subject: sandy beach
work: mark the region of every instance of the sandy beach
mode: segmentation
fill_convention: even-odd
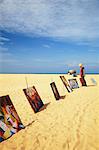
[[[25,127],[26,128],[21,130],[10,138],[1,143],[0,144],[0,150],[99,150],[99,75],[86,75],[86,80],[89,87],[82,87],[79,81],[79,77],[80,76],[76,77],[80,88],[74,89],[72,93],[68,93],[65,87],[59,77],[61,75],[47,74],[0,74],[0,96],[9,95],[21,120]],[[23,89],[27,87],[25,78],[26,80],[27,78],[28,86],[35,86],[44,104],[48,104],[46,108],[38,113],[34,113],[25,95],[24,94]],[[55,100],[53,93],[49,84],[54,81],[55,81],[59,92],[61,96],[67,95],[65,98],[58,101]],[[94,85],[91,80],[92,77],[97,81],[97,85]],[[68,75],[64,75],[66,79],[70,79],[74,77]]]

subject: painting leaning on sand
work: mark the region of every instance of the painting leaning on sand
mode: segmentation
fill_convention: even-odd
[[[7,95],[8,96],[4,96],[0,97],[0,142],[1,142],[7,139],[12,136],[12,135],[16,133],[23,128],[24,128],[23,124],[22,124],[20,119],[11,101],[9,96]]]

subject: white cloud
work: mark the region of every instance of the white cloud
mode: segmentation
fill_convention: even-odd
[[[8,49],[6,47],[0,46],[0,53],[3,53],[8,51]]]
[[[4,37],[0,34],[0,45],[4,45],[4,43],[10,41],[8,38]]]
[[[9,39],[4,37],[0,36],[0,41],[5,41],[3,42],[8,41],[9,41]]]
[[[96,52],[96,49],[89,49],[88,52]]]
[[[5,59],[0,59],[0,63],[3,65],[5,62],[7,66],[9,64],[12,63],[10,64],[14,63],[18,63],[18,61],[14,59],[7,58]]]
[[[43,47],[46,48],[50,48],[51,46],[47,44],[44,44]]]
[[[17,1],[11,0],[4,0],[0,1],[0,29],[10,32],[20,32],[29,36],[43,36],[50,37],[56,39],[60,39],[65,40],[63,39],[80,40],[91,40],[99,38],[99,11],[98,7],[99,5],[99,1],[97,0],[47,0],[21,0]]]

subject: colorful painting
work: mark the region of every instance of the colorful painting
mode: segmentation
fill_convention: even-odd
[[[23,124],[22,124],[20,119],[16,111],[12,102],[11,101],[10,97],[7,95],[8,96],[4,96],[0,97],[0,142],[1,142],[7,139],[12,136],[12,135],[16,133],[20,130],[24,128]]]
[[[78,83],[76,79],[68,79],[71,89],[79,88],[79,87]]]
[[[35,87],[33,86],[34,87],[30,87],[26,89],[23,89],[24,92],[31,106],[35,113],[39,111],[42,106],[44,105]]]

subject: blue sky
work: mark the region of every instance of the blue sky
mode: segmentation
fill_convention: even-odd
[[[79,70],[78,64],[83,63],[86,69],[86,72],[93,73],[99,73],[99,14],[99,0],[53,0],[55,1],[49,0],[50,1],[42,0],[19,0],[18,2],[13,0],[1,0],[0,3],[0,72],[3,73],[60,73],[66,72],[70,69],[74,69]]]

